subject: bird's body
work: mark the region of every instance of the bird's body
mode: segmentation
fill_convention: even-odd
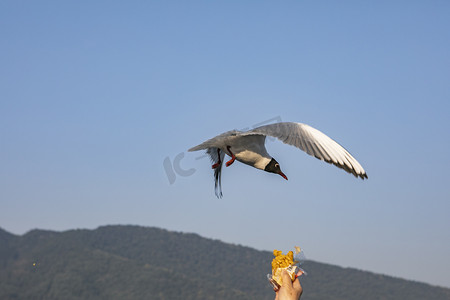
[[[265,140],[265,136],[261,135],[243,135],[243,132],[233,130],[218,136],[208,143],[208,148],[218,148],[226,154],[231,157],[235,155],[236,160],[246,164],[263,170],[271,158],[266,149],[264,144]],[[189,150],[191,151],[195,151],[196,147]]]
[[[206,141],[203,143],[190,149],[190,151],[206,150],[214,164],[215,173],[216,195],[222,197],[220,177],[224,155],[225,153],[232,158],[226,164],[226,167],[230,165],[236,160],[253,167],[269,172],[278,174],[287,180],[287,177],[282,173],[278,163],[270,156],[265,147],[265,142],[266,136],[271,136],[279,139],[283,142],[297,147],[317,158],[333,164],[356,176],[363,179],[368,177],[362,167],[343,147],[321,132],[305,124],[289,122],[282,122],[259,127],[245,132],[234,130],[226,132]]]

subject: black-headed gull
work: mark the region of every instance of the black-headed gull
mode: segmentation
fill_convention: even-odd
[[[222,197],[221,178],[222,165],[225,154],[229,155],[231,159],[225,163],[228,168],[236,159],[243,163],[265,171],[278,174],[287,180],[286,176],[281,170],[278,162],[272,157],[268,153],[265,147],[265,142],[266,136],[274,137],[287,144],[292,145],[321,160],[325,161],[345,170],[345,171],[363,179],[369,178],[363,168],[354,157],[339,144],[320,131],[305,124],[290,122],[282,122],[263,126],[245,132],[234,130],[226,132],[206,141],[203,143],[188,150],[191,151],[206,150],[214,164],[211,166],[214,170],[215,184],[215,192],[217,197]]]

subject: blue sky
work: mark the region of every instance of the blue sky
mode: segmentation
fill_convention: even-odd
[[[297,245],[303,247],[308,258],[449,287],[450,251],[449,111],[450,85],[450,4],[446,1],[288,1],[281,3],[266,1],[63,1],[1,1],[0,6],[0,165],[0,227],[19,235],[35,228],[58,230],[90,228],[108,224],[136,224],[186,232],[265,250],[279,249],[286,251]],[[267,149],[278,161],[289,180],[236,163],[223,171],[224,199],[216,200],[210,163],[198,153],[187,153],[187,149],[226,130],[246,128],[272,119],[306,123],[324,132],[348,149],[366,169],[370,180],[363,181],[279,142],[268,141]],[[181,159],[178,166],[192,174],[177,173],[172,164],[177,156]]]

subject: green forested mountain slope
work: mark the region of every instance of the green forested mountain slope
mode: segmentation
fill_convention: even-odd
[[[265,278],[270,269],[271,253],[200,237],[195,234],[178,233],[160,229],[134,226],[106,226],[93,230],[73,230],[62,232],[34,230],[22,236],[12,235],[0,229],[0,299],[222,299],[273,299],[274,295]],[[304,290],[302,300],[325,299],[450,299],[450,290],[421,283],[310,261],[303,264],[309,275],[301,280]]]

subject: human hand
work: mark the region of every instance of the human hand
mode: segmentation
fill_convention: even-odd
[[[303,291],[299,281],[297,277],[293,283],[287,271],[283,270],[281,275],[283,284],[282,285],[278,291],[276,291],[276,295],[275,300],[299,300]],[[301,275],[302,273],[298,274]]]

